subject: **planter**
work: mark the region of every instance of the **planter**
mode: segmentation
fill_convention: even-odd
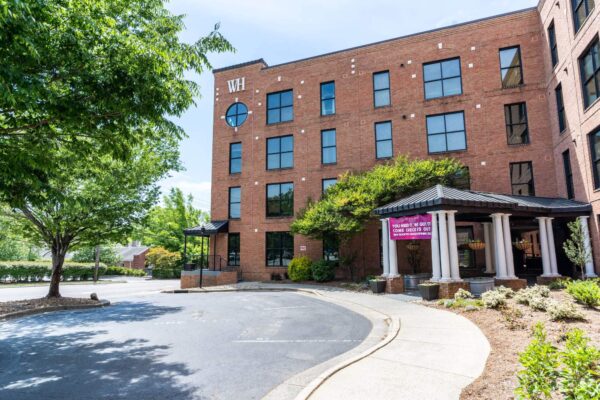
[[[371,290],[374,293],[383,293],[385,290],[386,285],[386,281],[384,280],[371,280],[369,282]]]
[[[439,284],[419,284],[418,287],[421,297],[425,300],[431,301],[439,298]]]
[[[485,292],[494,289],[495,283],[495,278],[477,277],[479,278],[469,278],[464,280],[470,284],[470,291],[474,296],[479,297]]]
[[[486,245],[484,242],[472,242],[468,244],[468,247],[472,250],[477,251],[484,250]]]
[[[518,250],[524,251],[528,250],[532,247],[532,243],[524,241],[520,242],[515,242],[514,245]]]
[[[417,290],[419,284],[428,280],[431,279],[431,274],[427,273],[419,273],[421,274],[405,275],[404,276],[404,286],[405,290]]]

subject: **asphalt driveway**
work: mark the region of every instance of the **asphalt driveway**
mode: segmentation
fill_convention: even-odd
[[[289,292],[241,292],[202,294],[146,294],[120,300],[106,309],[53,313],[0,323],[0,396],[3,400],[104,399],[259,399],[284,380],[356,346],[370,333],[371,325],[367,319],[344,308],[303,295]]]

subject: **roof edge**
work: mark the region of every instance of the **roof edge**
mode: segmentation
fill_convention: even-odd
[[[259,58],[261,59],[257,59],[246,62],[236,64],[220,68],[214,69],[212,70],[213,74],[235,69],[241,68],[255,64],[257,64],[261,63],[267,68],[269,67],[267,63],[265,62],[263,58]]]

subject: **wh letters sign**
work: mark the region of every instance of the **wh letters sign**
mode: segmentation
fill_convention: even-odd
[[[228,85],[229,93],[233,93],[243,91],[245,90],[245,77],[240,77],[242,78],[238,78],[231,80],[227,81]]]

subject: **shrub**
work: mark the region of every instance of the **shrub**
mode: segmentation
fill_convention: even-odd
[[[311,280],[312,276],[311,270],[312,262],[308,257],[304,256],[303,257],[295,258],[291,261],[288,267],[288,273],[291,280],[295,282]]]
[[[504,295],[506,299],[512,298],[515,294],[515,293],[511,288],[503,287],[505,286],[500,286],[494,289],[496,290],[496,291]]]
[[[152,278],[155,279],[179,279],[181,276],[181,268],[154,268],[152,271]]]
[[[454,295],[454,299],[457,300],[461,299],[465,300],[468,299],[472,299],[474,296],[468,291],[464,289],[460,288]]]
[[[547,311],[553,321],[566,320],[584,320],[585,316],[581,313],[573,302],[569,301],[550,301],[547,306]]]
[[[335,264],[326,260],[320,260],[312,264],[311,268],[312,272],[312,277],[315,281],[320,282],[325,282],[333,280],[335,277]]]
[[[571,278],[569,277],[565,277],[563,278],[557,279],[552,281],[548,284],[548,288],[552,290],[565,289],[567,285],[571,280]]]
[[[52,268],[50,261],[13,261],[0,263],[0,279],[5,280],[10,280],[20,282],[33,282],[42,280],[50,277]],[[62,280],[87,280],[93,277],[95,267],[95,263],[84,263],[64,262]],[[104,264],[100,264],[98,273],[100,277],[106,273],[106,267]]]
[[[148,252],[146,258],[146,264],[154,266],[154,269],[181,269],[181,255],[176,252],[171,252],[162,247],[152,247]]]
[[[144,270],[129,268],[120,267],[116,266],[110,266],[112,267],[107,267],[106,271],[106,275],[127,276],[135,276],[142,277],[146,275],[145,271]]]
[[[574,329],[566,334],[566,339],[565,348],[560,354],[563,367],[560,373],[560,390],[566,399],[572,400],[579,399],[600,399],[600,350],[594,347],[589,345],[589,339],[584,336],[584,332],[579,329]]]
[[[539,285],[535,285],[535,286],[523,289],[516,293],[514,297],[516,302],[520,304],[533,306],[531,307],[535,309],[544,310],[543,304],[546,303],[544,299],[548,298],[550,293],[550,289],[546,286]]]
[[[499,291],[495,290],[491,290],[486,292],[482,294],[481,299],[485,308],[496,309],[505,306],[507,298],[505,294]]]
[[[529,306],[533,309],[539,311],[546,311],[550,301],[549,299],[541,296],[533,296],[529,301]]]
[[[526,325],[520,319],[524,316],[521,310],[517,308],[511,307],[507,307],[501,310],[502,317],[503,316],[507,326],[511,330],[524,329]]]
[[[600,288],[597,284],[592,281],[574,281],[567,284],[566,291],[579,303],[583,304],[588,307],[595,307],[600,305]]]

